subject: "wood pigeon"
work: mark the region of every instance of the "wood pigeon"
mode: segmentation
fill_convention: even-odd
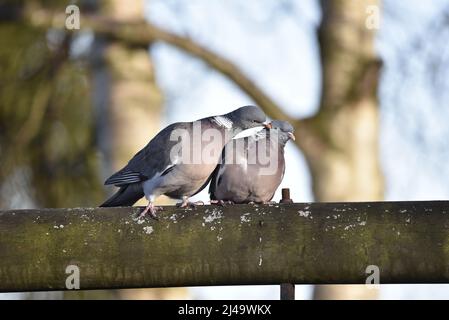
[[[295,140],[293,127],[287,121],[271,121],[271,128],[264,129],[251,136],[238,139],[234,139],[226,145],[222,153],[221,162],[214,171],[209,189],[211,203],[218,203],[223,204],[227,202],[234,203],[267,203],[272,199],[284,176],[285,168],[284,148],[287,142],[291,139]]]

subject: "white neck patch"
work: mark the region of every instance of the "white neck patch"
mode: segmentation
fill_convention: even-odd
[[[238,139],[247,137],[251,136],[256,137],[256,141],[258,137],[260,135],[265,135],[265,132],[263,131],[264,127],[262,126],[257,126],[243,131],[234,136],[233,139]]]
[[[225,117],[221,116],[215,116],[213,119],[216,123],[222,127],[225,127],[227,129],[231,129],[233,124],[233,122],[229,119]]]

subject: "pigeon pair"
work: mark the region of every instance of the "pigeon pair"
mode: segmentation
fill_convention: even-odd
[[[266,140],[269,149],[275,144],[269,133],[273,129],[281,132],[279,139],[282,151],[280,171],[276,169],[273,179],[277,181],[270,186],[275,189],[270,192],[269,187],[263,188],[262,201],[256,196],[257,188],[249,188],[249,201],[265,202],[270,193],[270,199],[282,179],[284,168],[283,147],[293,130],[289,124],[284,122],[272,122],[276,125],[265,124],[266,116],[260,108],[253,106],[245,106],[223,115],[208,117],[192,122],[184,122],[171,124],[160,132],[141,150],[133,157],[125,167],[106,180],[105,185],[114,185],[120,188],[114,195],[103,203],[100,207],[130,206],[144,196],[149,201],[141,216],[148,214],[155,218],[158,208],[154,206],[154,200],[162,194],[173,198],[182,199],[181,207],[193,205],[188,199],[203,190],[212,178],[214,184],[210,186],[211,198],[215,200],[224,200],[243,203],[244,192],[236,189],[236,197],[232,197],[232,188],[236,185],[233,181],[233,167],[225,164],[217,165],[220,159],[220,155],[225,153],[225,146],[238,134],[244,130],[264,126],[263,133],[257,134],[255,138],[242,138],[246,140],[247,151],[243,150],[243,154],[247,155],[260,145]],[[257,171],[252,163],[247,165],[250,174]],[[267,183],[265,178],[261,183]]]

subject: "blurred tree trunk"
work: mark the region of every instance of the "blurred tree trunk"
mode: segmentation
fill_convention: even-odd
[[[154,67],[148,52],[148,45],[140,47],[132,47],[116,42],[111,42],[96,34],[95,51],[95,57],[93,65],[94,88],[93,89],[94,99],[98,112],[97,122],[99,123],[99,143],[108,163],[106,176],[123,167],[135,153],[148,143],[149,139],[159,131],[161,123],[162,101],[162,95],[155,81]],[[144,21],[144,0],[134,1],[131,6],[127,1],[116,0],[100,1],[98,9],[100,16],[131,24]]]
[[[124,166],[135,153],[147,144],[150,139],[160,130],[162,110],[162,95],[156,83],[154,67],[148,52],[148,44],[143,46],[128,46],[122,43],[107,40],[97,34],[94,45],[93,76],[93,97],[97,112],[98,138],[100,148],[103,153],[104,166],[103,173],[105,177]],[[107,1],[100,1],[97,10],[100,16],[105,17],[129,24],[144,22],[144,0],[138,0],[131,2],[120,0],[109,0]],[[131,299],[148,299],[187,298],[187,290],[182,288],[165,289],[126,290],[103,292],[103,297],[116,294],[116,298]],[[102,296],[102,292],[96,292],[97,296]]]
[[[312,129],[319,138],[319,145],[307,144],[302,148],[310,167],[316,201],[362,201],[381,200],[384,194],[383,177],[380,166],[379,147],[379,111],[377,97],[377,88],[379,79],[380,63],[376,55],[374,45],[375,32],[366,26],[368,5],[380,5],[377,0],[342,0],[338,1],[322,1],[323,18],[319,30],[319,40],[322,64],[322,95],[320,109],[317,115],[310,121]],[[375,290],[370,290],[364,285],[358,286],[315,286],[314,299],[365,299],[376,298],[379,293]]]

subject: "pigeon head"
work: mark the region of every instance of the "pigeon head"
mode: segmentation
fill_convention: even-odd
[[[290,123],[286,121],[275,120],[270,123],[271,130],[277,130],[279,135],[280,140],[285,144],[286,143],[290,140],[290,139],[295,140],[294,132],[294,128],[293,127]]]
[[[255,106],[245,106],[232,111],[224,116],[229,119],[233,122],[233,127],[239,131],[260,126],[263,126],[265,121],[266,121],[266,117],[263,111],[259,107]]]

